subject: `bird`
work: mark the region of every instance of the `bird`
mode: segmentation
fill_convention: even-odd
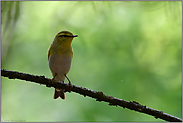
[[[52,80],[53,83],[55,79],[56,80],[62,83],[64,83],[65,78],[67,78],[69,82],[70,86],[72,84],[67,76],[67,72],[68,73],[71,67],[72,60],[73,56],[73,50],[71,44],[74,38],[79,36],[77,35],[73,35],[71,32],[67,31],[60,31],[55,37],[49,48],[48,53],[48,61],[49,67],[51,71],[53,77]],[[54,94],[53,98],[56,99],[59,97],[64,100],[65,98],[64,89],[55,88]]]

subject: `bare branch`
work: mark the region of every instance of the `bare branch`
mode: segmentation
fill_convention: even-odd
[[[162,119],[166,121],[175,122],[182,122],[182,119],[176,117],[165,113],[163,111],[159,111],[142,105],[135,101],[125,101],[121,99],[110,96],[105,95],[104,93],[100,91],[96,91],[90,90],[86,88],[81,87],[74,85],[72,85],[72,90],[70,91],[75,92],[81,94],[79,95],[88,96],[94,98],[98,101],[101,102],[101,101],[108,102],[110,106],[119,106],[125,108],[129,108],[127,109],[133,110],[153,116],[157,119],[158,118]],[[37,76],[29,74],[22,73],[14,71],[10,71],[2,69],[1,70],[1,76],[7,77],[10,79],[19,79],[37,83],[46,85],[46,87],[54,87],[67,90],[70,90],[70,88],[69,84],[65,83],[60,83],[57,81],[54,82],[52,86],[52,80],[44,77],[46,76]]]

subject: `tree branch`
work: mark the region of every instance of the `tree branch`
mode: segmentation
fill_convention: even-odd
[[[119,106],[125,108],[129,108],[127,109],[133,110],[153,116],[157,119],[158,118],[162,119],[166,121],[175,122],[182,122],[182,119],[176,117],[165,113],[163,111],[159,111],[142,105],[135,101],[125,101],[121,99],[110,96],[105,95],[104,93],[100,91],[96,91],[90,90],[86,88],[81,87],[74,85],[72,85],[72,89],[71,91],[78,93],[79,93],[80,95],[87,96],[97,99],[95,100],[101,102],[101,101],[108,102],[110,106]],[[45,78],[45,76],[37,76],[29,74],[22,73],[14,71],[10,71],[2,69],[1,70],[1,76],[7,77],[10,79],[19,79],[37,83],[46,85],[46,87],[54,87],[62,89],[69,90],[70,87],[69,84],[65,83],[60,83],[57,81],[55,81],[52,85],[52,83],[51,79]]]

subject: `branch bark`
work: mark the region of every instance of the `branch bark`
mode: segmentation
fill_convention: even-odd
[[[135,101],[125,101],[122,99],[117,98],[110,96],[105,95],[104,93],[100,91],[96,91],[90,90],[86,88],[81,87],[74,85],[72,85],[72,92],[79,93],[79,94],[85,96],[83,97],[88,96],[95,99],[100,102],[102,101],[107,102],[108,102],[110,106],[118,106],[139,112],[147,114],[153,116],[157,119],[158,118],[162,119],[166,121],[173,122],[182,122],[182,119],[176,117],[165,113],[163,111],[159,111],[148,107],[144,105],[142,105]],[[62,89],[69,90],[70,88],[69,84],[65,83],[61,83],[57,81],[55,81],[52,85],[52,83],[51,79],[45,78],[45,76],[39,76],[23,73],[1,69],[1,76],[7,77],[10,79],[19,79],[37,83],[46,85],[46,87],[54,87]]]

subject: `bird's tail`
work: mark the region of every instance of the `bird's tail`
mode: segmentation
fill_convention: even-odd
[[[55,88],[54,97],[54,99],[57,99],[59,97],[63,99],[65,99],[64,89],[59,89]]]

